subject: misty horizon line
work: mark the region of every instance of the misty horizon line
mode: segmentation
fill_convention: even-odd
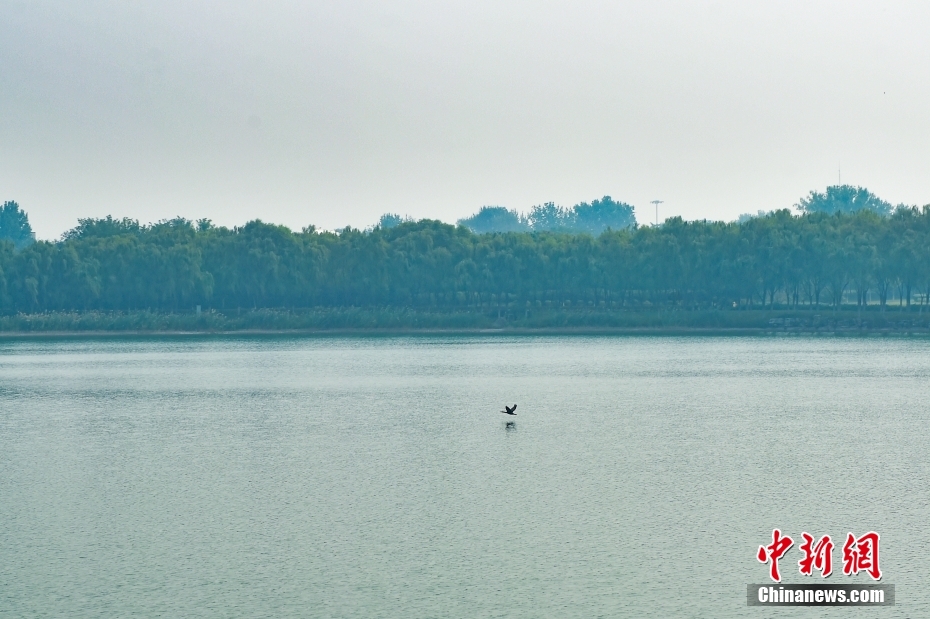
[[[500,205],[482,205],[472,215],[451,221],[433,217],[413,217],[406,213],[386,212],[373,224],[363,227],[357,227],[350,224],[341,227],[325,228],[310,223],[297,230],[337,234],[346,230],[355,230],[366,232],[410,222],[435,221],[449,225],[467,227],[477,234],[495,232],[572,231],[567,227],[552,226],[534,229],[530,226],[520,229],[480,230],[467,223],[486,212],[495,211],[508,214],[523,225],[529,224],[533,213],[546,209],[557,214],[567,215],[575,209],[609,201],[629,209],[630,225],[614,225],[613,229],[657,225],[656,219],[649,217],[649,206],[643,207],[645,215],[643,222],[638,221],[635,215],[639,207],[626,202],[612,200],[610,195],[589,202],[580,202],[570,207],[565,207],[550,201],[535,205],[524,211]],[[782,208],[743,213],[732,219],[716,219],[704,217],[686,218],[680,215],[658,215],[661,222],[676,218],[688,222],[742,223],[750,219],[767,216],[785,210],[797,215],[818,211],[837,212],[851,212],[865,207],[886,216],[900,208],[915,208],[919,205],[901,203],[893,205],[879,198],[862,186],[847,184],[828,185],[825,192],[812,191],[796,203]],[[138,218],[108,214],[102,217],[77,218],[76,224],[56,237],[39,239],[33,234],[33,239],[54,242],[63,241],[86,221],[109,220],[120,222],[131,222],[140,227],[150,227],[171,222],[186,221],[196,228],[202,224],[210,227],[214,226],[212,218],[189,218],[179,214],[144,223]],[[838,201],[831,194],[843,193],[847,193],[839,207],[827,208],[809,208],[812,202]],[[276,223],[256,217],[228,227],[232,230],[256,221],[295,230],[289,225]],[[8,200],[3,203],[19,204],[14,200]],[[858,196],[861,204],[853,204]],[[25,215],[29,212],[20,206]],[[214,227],[227,227],[223,224]]]

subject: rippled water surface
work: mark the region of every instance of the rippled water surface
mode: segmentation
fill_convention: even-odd
[[[881,339],[557,337],[280,338],[0,341],[0,616],[281,617],[721,617],[814,616],[930,617],[930,483],[930,341]],[[869,609],[769,609],[746,606],[746,583],[764,582],[768,571],[754,557],[775,526],[792,535],[879,531],[884,582],[896,584],[897,607]],[[799,582],[797,544],[781,563],[788,582]],[[515,419],[498,414],[504,403],[519,403]],[[832,582],[866,582],[868,577],[833,575]]]

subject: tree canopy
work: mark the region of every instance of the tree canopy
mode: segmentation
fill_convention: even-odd
[[[399,225],[407,220],[398,214],[390,213],[384,213],[379,220],[377,227],[385,229]]]
[[[12,242],[16,249],[21,249],[29,245],[35,241],[35,236],[29,223],[27,214],[20,208],[17,202],[13,201],[7,201],[0,208],[0,241],[6,240]]]
[[[633,206],[612,200],[610,196],[605,196],[600,200],[594,200],[590,203],[581,203],[573,207],[572,220],[569,229],[575,232],[585,232],[595,236],[608,229],[617,230],[634,227],[636,223]]]
[[[458,220],[458,224],[466,227],[475,233],[506,232],[530,231],[529,222],[516,211],[497,206],[484,206],[475,214],[470,217]]]
[[[841,212],[850,213],[862,210],[868,210],[883,216],[889,216],[894,209],[891,204],[881,199],[865,188],[848,185],[835,185],[827,187],[825,192],[811,191],[807,197],[801,199],[795,207],[802,212],[809,213],[814,213],[818,212],[830,214]]]
[[[633,206],[615,201],[608,195],[599,200],[594,200],[590,203],[582,202],[569,209],[562,207],[550,202],[535,206],[524,216],[516,211],[497,206],[486,206],[470,217],[459,220],[458,224],[466,227],[476,233],[507,232],[554,232],[599,234],[608,229],[617,230],[633,227],[636,223]]]

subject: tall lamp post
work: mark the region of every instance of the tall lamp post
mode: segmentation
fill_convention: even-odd
[[[658,223],[658,205],[664,202],[660,200],[654,200],[650,202],[655,206],[656,213],[656,217],[655,224],[657,227]]]

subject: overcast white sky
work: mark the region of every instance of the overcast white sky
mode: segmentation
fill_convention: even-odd
[[[843,182],[866,186],[889,202],[930,203],[930,2],[593,1],[413,1],[90,0],[86,1],[0,0],[0,200],[16,199],[28,213],[39,238],[56,238],[80,217],[125,216],[149,222],[181,215],[233,226],[257,218],[298,228],[312,223],[324,228],[372,225],[384,211],[453,222],[488,204],[524,210],[548,200],[567,206],[607,194],[636,206],[640,222],[654,219],[650,200],[663,199],[660,216],[726,219],[757,210],[789,207],[809,191],[836,183],[839,165]]]

